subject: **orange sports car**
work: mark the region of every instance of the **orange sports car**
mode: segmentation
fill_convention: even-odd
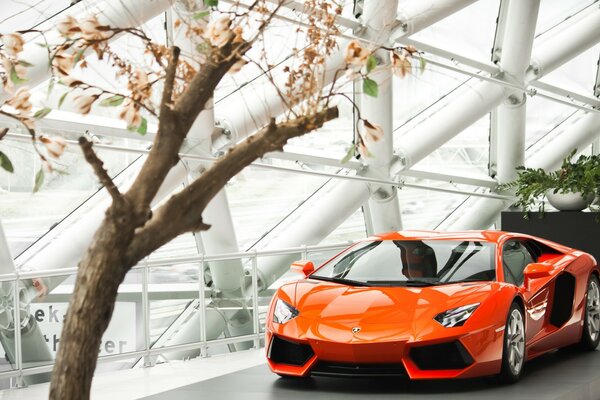
[[[268,364],[275,373],[284,376],[306,377],[312,375],[357,375],[370,376],[403,375],[413,379],[463,378],[497,374],[505,383],[519,380],[525,361],[558,348],[576,344],[587,350],[595,350],[600,340],[600,295],[599,270],[596,260],[589,254],[543,239],[526,235],[495,231],[475,231],[455,233],[414,231],[383,234],[358,242],[315,269],[310,261],[295,262],[291,267],[305,274],[304,279],[281,286],[273,297],[266,321],[266,343]]]

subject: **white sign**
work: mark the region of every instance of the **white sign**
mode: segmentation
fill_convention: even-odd
[[[111,322],[103,336],[99,350],[100,356],[136,351],[136,305],[132,302],[116,302]],[[69,303],[40,303],[38,304],[31,304],[31,314],[38,324],[48,345],[51,352],[55,354],[58,348],[60,341],[60,336],[66,311]]]

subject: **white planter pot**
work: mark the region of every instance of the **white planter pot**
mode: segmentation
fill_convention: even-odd
[[[582,196],[581,192],[576,192],[562,193],[560,192],[554,193],[552,189],[546,192],[546,196],[551,205],[557,209],[561,211],[580,211],[586,208],[593,202],[595,198],[594,194],[591,194],[585,198]]]

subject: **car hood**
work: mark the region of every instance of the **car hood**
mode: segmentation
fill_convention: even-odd
[[[313,332],[310,336],[323,338],[338,337],[342,331],[346,337],[354,327],[362,327],[360,337],[365,340],[380,340],[403,333],[414,339],[417,333],[426,334],[432,325],[439,325],[432,319],[439,313],[459,306],[476,303],[482,303],[491,297],[497,283],[493,282],[477,283],[462,283],[424,287],[355,287],[334,283],[305,280],[297,283],[290,297],[305,323],[307,331]]]

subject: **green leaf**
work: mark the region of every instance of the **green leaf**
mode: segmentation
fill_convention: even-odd
[[[100,106],[107,107],[113,107],[118,106],[122,104],[124,100],[124,97],[120,95],[115,95],[108,98],[104,99],[100,102]]]
[[[17,73],[14,67],[12,67],[10,73],[10,77],[11,81],[15,84],[20,84],[28,81],[28,79],[24,78],[20,78]]]
[[[44,181],[44,177],[45,179],[43,168],[39,168],[41,169],[37,172],[35,179],[35,184],[33,190],[34,193],[38,191],[41,187]]]
[[[205,6],[212,7],[216,7],[218,4],[218,0],[204,0],[204,2]]]
[[[75,65],[80,61],[83,56],[84,52],[84,50],[83,49],[78,51],[74,58],[74,62],[73,60],[74,65]]]
[[[376,68],[377,64],[377,60],[375,56],[374,55],[370,55],[367,60],[366,69],[367,67],[367,73],[369,73],[374,69]]]
[[[145,135],[147,132],[147,119],[143,117],[142,116],[142,121],[140,125],[137,130],[138,133],[142,135]]]
[[[46,99],[48,99],[50,95],[54,88],[55,84],[55,80],[54,78],[50,78],[48,86],[47,95]]]
[[[24,60],[18,60],[17,62],[18,64],[23,66],[26,67],[33,67],[34,65]]]
[[[205,10],[206,11],[201,11],[193,15],[193,19],[201,19],[206,17],[210,15],[210,12]]]
[[[363,82],[363,92],[368,95],[374,97],[378,97],[378,86],[377,82],[371,79],[367,78],[365,78]]]
[[[426,60],[422,57],[420,57],[419,60],[419,70],[421,74],[423,74],[425,70],[426,64]]]
[[[14,172],[14,168],[12,163],[8,157],[7,155],[0,151],[0,167],[1,167],[8,172],[12,173]]]
[[[64,93],[63,94],[60,98],[58,104],[58,105],[59,110],[65,100],[67,96],[69,93],[68,91]]]
[[[356,147],[353,145],[348,150],[345,156],[342,158],[341,163],[344,164],[348,162],[351,158],[355,156]]]
[[[51,109],[46,107],[46,108],[41,109],[36,112],[33,117],[35,118],[33,119],[41,119],[48,115],[52,110]]]

